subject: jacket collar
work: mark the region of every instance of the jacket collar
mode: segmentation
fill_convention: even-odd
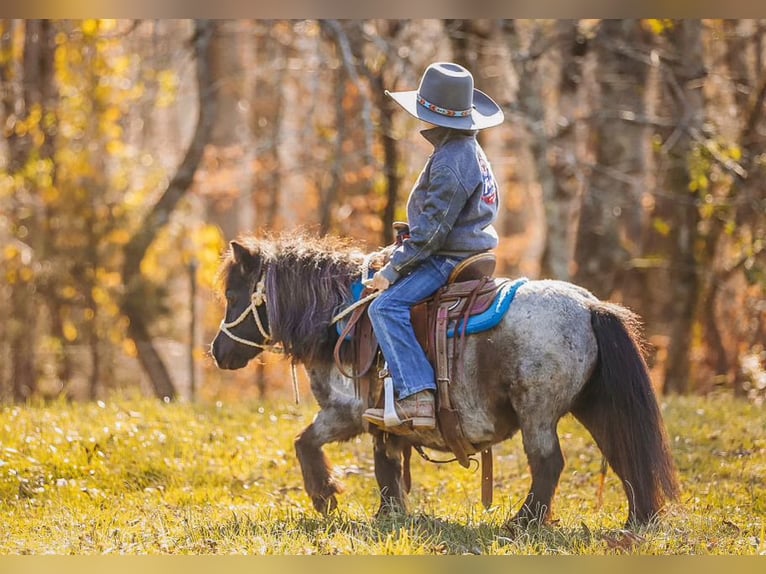
[[[474,136],[477,131],[462,131],[444,127],[437,126],[420,131],[420,134],[430,143],[436,148],[440,147],[448,140],[452,137],[459,136]]]

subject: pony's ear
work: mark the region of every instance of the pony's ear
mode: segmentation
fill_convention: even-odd
[[[234,263],[242,266],[245,271],[256,271],[259,262],[258,257],[253,254],[248,248],[235,240],[230,242],[230,246]]]

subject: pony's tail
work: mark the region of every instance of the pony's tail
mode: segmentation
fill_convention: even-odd
[[[628,522],[642,524],[651,520],[663,506],[665,501],[677,498],[679,490],[676,473],[660,411],[643,356],[639,322],[637,316],[622,306],[600,301],[591,307],[591,322],[598,346],[598,362],[593,374],[575,403],[572,413],[589,430],[609,464],[622,481],[629,501]]]

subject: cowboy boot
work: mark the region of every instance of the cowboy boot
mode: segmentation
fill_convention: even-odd
[[[430,430],[436,428],[435,407],[435,400],[433,390],[424,390],[403,399],[395,401],[395,410],[401,422],[394,427],[386,426],[384,419],[384,408],[368,408],[361,417],[366,421],[387,430],[392,429],[399,429],[405,425],[416,430]]]

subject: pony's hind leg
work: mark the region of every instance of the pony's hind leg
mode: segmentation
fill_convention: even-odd
[[[380,491],[380,505],[375,517],[384,516],[388,514],[407,511],[406,493],[410,490],[410,476],[409,469],[411,450],[411,446],[404,443],[403,439],[394,435],[376,432],[374,440],[374,462],[375,474]]]
[[[305,428],[297,437],[295,441],[295,447],[302,473],[305,489],[317,511],[323,514],[333,511],[337,506],[336,494],[342,493],[342,485],[330,470],[330,466],[322,447],[326,443],[348,440],[362,432],[361,422],[358,416],[353,416],[345,409],[329,408],[320,411],[312,423]]]
[[[512,519],[506,524],[510,527],[525,527],[534,522],[539,523],[545,523],[550,516],[552,502],[564,464],[564,458],[560,448],[555,423],[548,425],[522,426],[521,430],[524,448],[530,467],[532,480],[531,486],[523,505]]]

